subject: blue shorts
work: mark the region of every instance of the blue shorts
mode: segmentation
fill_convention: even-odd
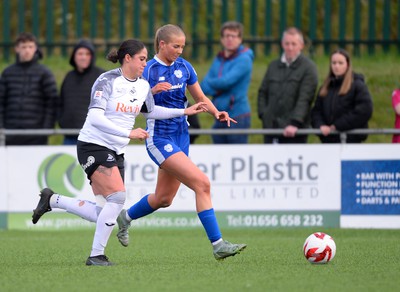
[[[174,154],[181,151],[185,153],[188,157],[189,150],[190,140],[189,134],[184,134],[176,136],[156,137],[151,137],[146,140],[146,145],[147,151],[151,159],[159,166],[169,157]]]

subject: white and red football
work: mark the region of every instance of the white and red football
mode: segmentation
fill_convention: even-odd
[[[309,262],[315,264],[324,264],[330,262],[334,257],[336,253],[336,245],[332,237],[325,233],[321,232],[315,232],[308,237],[305,241],[303,247],[303,251],[304,255]]]

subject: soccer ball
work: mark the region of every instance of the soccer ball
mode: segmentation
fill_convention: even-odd
[[[332,237],[322,232],[317,232],[310,235],[305,241],[303,247],[303,251],[304,255],[309,262],[315,264],[323,264],[327,263],[333,259],[336,253],[336,245]]]

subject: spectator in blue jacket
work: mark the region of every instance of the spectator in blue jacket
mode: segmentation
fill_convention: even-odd
[[[251,110],[248,97],[248,88],[250,83],[252,71],[254,55],[252,49],[242,46],[243,26],[241,23],[234,21],[228,21],[223,24],[220,31],[221,41],[223,48],[214,59],[210,68],[200,85],[205,94],[211,96],[214,104],[219,110],[228,112],[230,116],[238,122],[237,124],[231,124],[229,128],[227,124],[216,120],[213,126],[214,129],[248,129],[251,125]],[[214,144],[236,144],[248,142],[248,135],[213,135],[212,137]]]

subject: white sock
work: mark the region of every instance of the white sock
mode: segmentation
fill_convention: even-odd
[[[97,219],[96,228],[93,242],[92,246],[91,257],[100,255],[104,255],[104,251],[108,241],[113,229],[116,224],[116,220],[124,205],[124,201],[116,202],[113,198],[109,199],[112,196],[124,194],[123,195],[125,199],[125,192],[117,192],[107,197],[107,200]]]
[[[96,203],[90,201],[77,199],[64,196],[58,194],[54,194],[50,199],[50,208],[57,208],[65,210],[69,213],[79,216],[84,219],[91,222],[96,222],[98,217]]]
[[[214,246],[221,242],[223,239],[221,238],[216,241],[212,242],[213,247]]]

